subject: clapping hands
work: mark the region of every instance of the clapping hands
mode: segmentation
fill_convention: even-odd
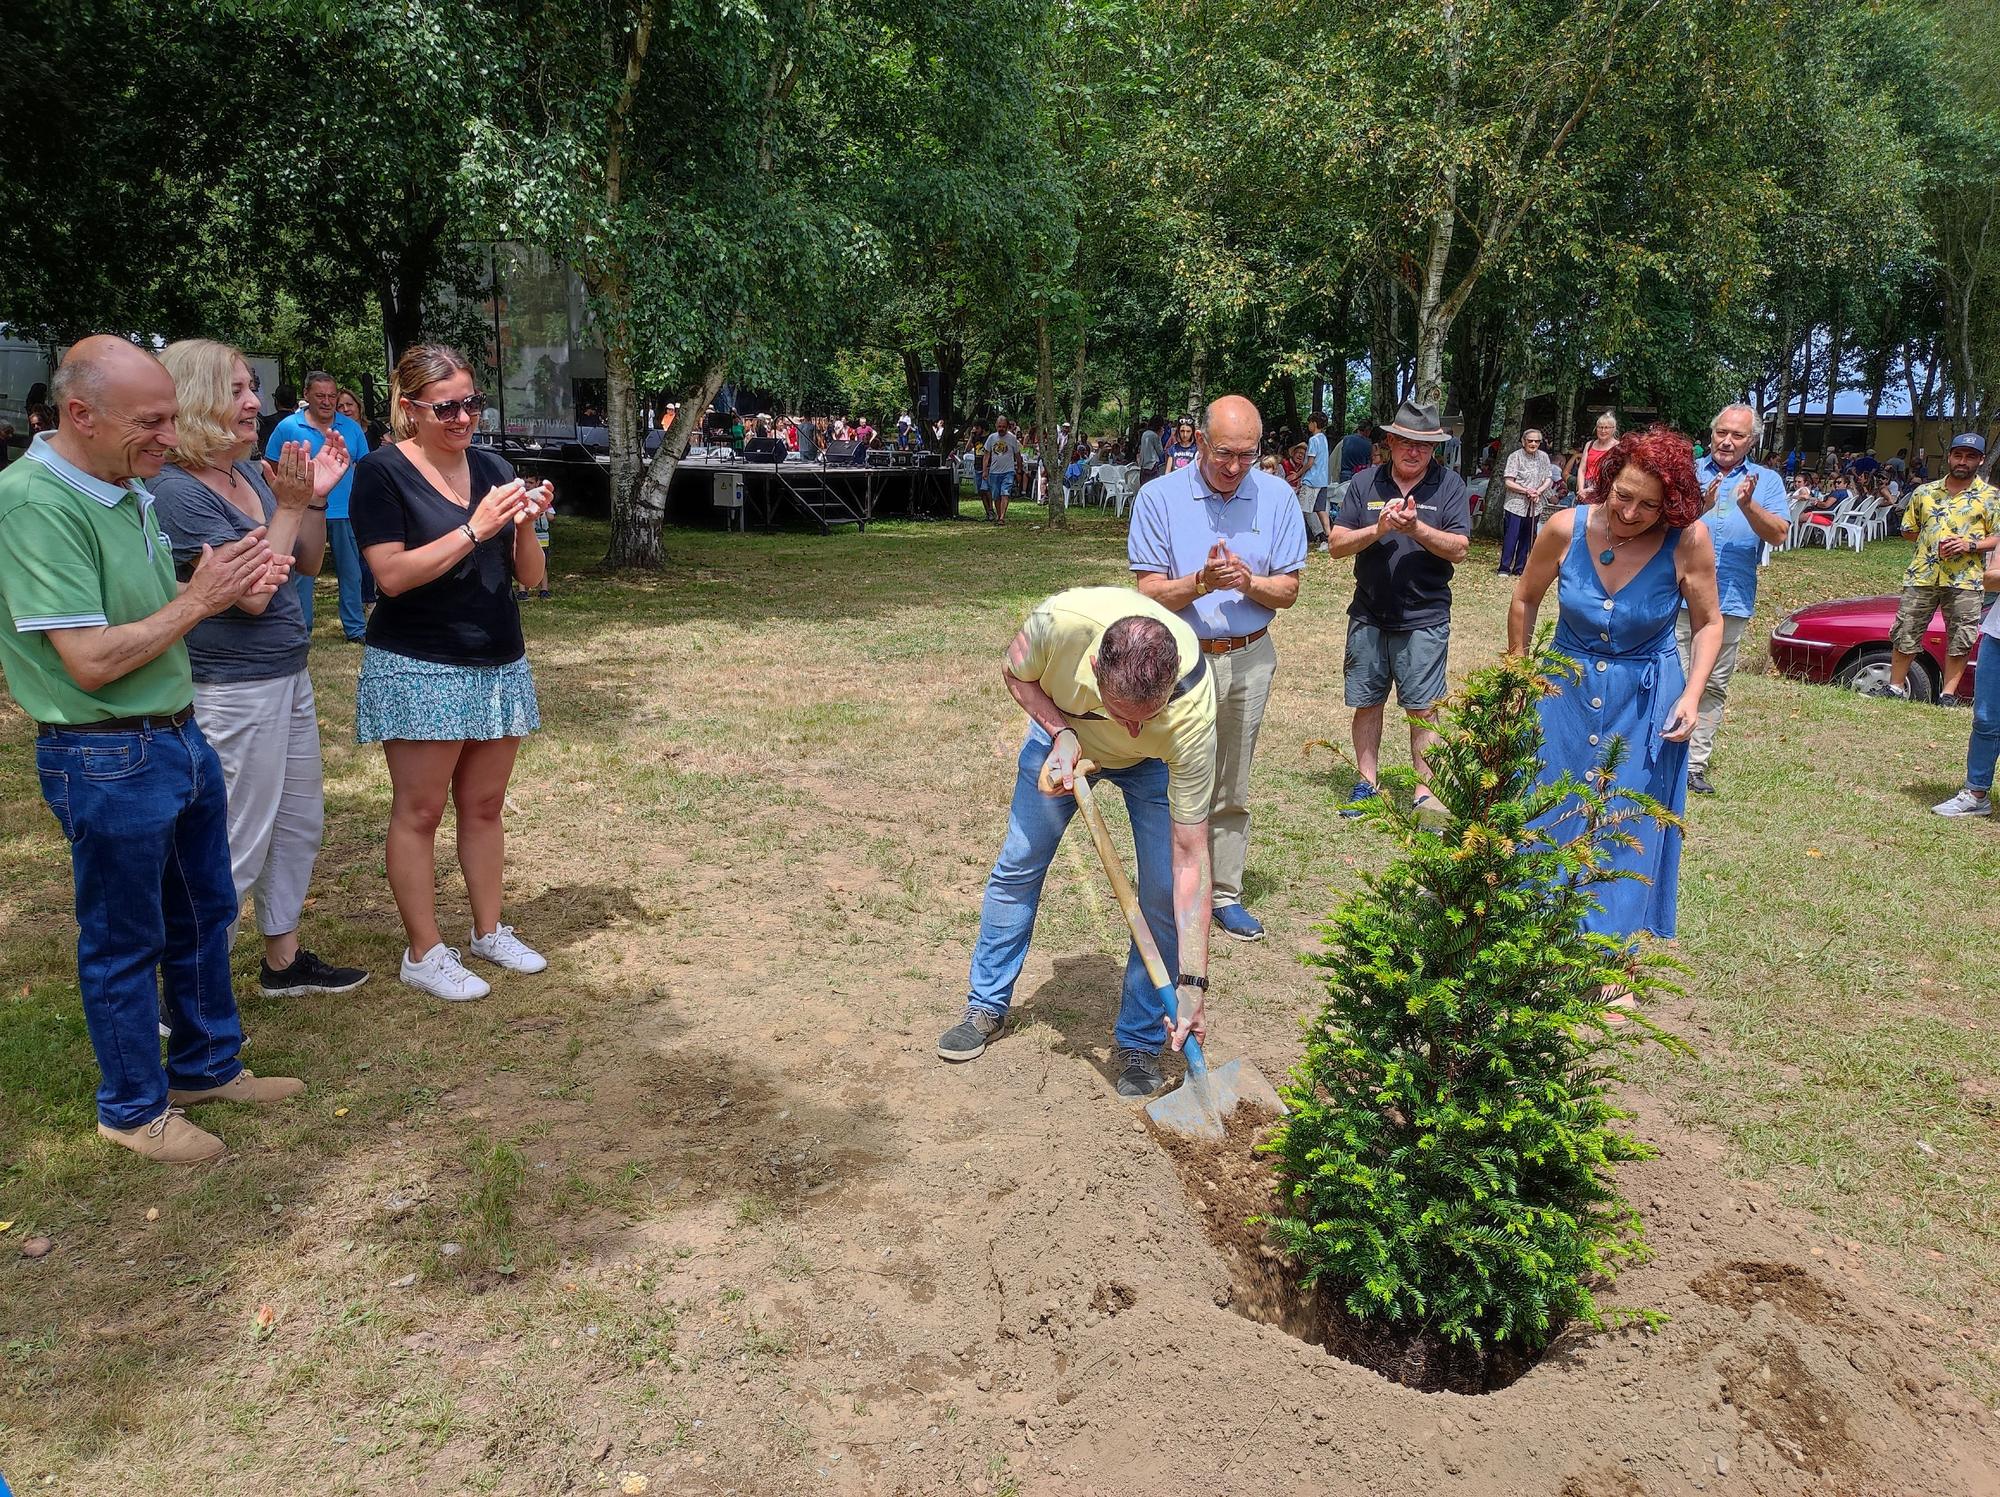
[[[272,596],[290,577],[292,558],[271,552],[264,527],[257,527],[236,541],[218,548],[205,546],[188,582],[188,590],[210,617],[248,599]]]
[[[283,443],[276,462],[265,460],[262,464],[263,477],[271,488],[280,508],[295,511],[304,509],[313,500],[324,500],[346,475],[351,465],[351,458],[343,437],[336,431],[327,437],[316,457],[304,440]]]
[[[1409,532],[1415,527],[1417,515],[1417,505],[1413,496],[1405,496],[1384,505],[1377,523],[1378,537],[1386,535],[1390,531]]]
[[[1203,580],[1209,590],[1232,589],[1242,590],[1247,586],[1252,575],[1246,563],[1229,549],[1225,542],[1218,541],[1212,546],[1201,574]]]
[[[553,507],[553,486],[545,480],[532,485],[518,477],[489,490],[474,511],[470,522],[479,540],[489,539],[511,526],[532,525],[534,521]]]

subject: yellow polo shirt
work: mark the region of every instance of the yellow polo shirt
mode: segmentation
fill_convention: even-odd
[[[1214,683],[1192,629],[1179,617],[1133,590],[1116,587],[1075,588],[1050,597],[1030,612],[1022,628],[1028,643],[1027,659],[1015,678],[1041,685],[1077,734],[1084,756],[1106,769],[1123,769],[1152,758],[1165,762],[1169,775],[1168,802],[1173,821],[1191,826],[1206,821],[1213,798],[1216,752]],[[1136,615],[1156,619],[1170,630],[1179,648],[1182,680],[1200,667],[1199,679],[1169,702],[1136,738],[1106,715],[1091,662],[1107,629],[1119,619]]]

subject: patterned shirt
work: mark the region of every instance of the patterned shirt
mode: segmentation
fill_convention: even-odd
[[[1956,496],[1947,491],[1943,478],[1917,487],[1904,516],[1904,527],[1916,531],[1916,550],[1903,579],[1906,587],[1942,586],[1981,592],[1987,556],[1976,550],[1946,558],[1939,555],[1939,543],[1948,536],[1974,540],[2000,532],[2000,489],[1977,477]]]

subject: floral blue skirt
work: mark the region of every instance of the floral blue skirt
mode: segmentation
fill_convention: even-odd
[[[501,667],[459,666],[421,660],[372,647],[364,648],[356,701],[356,739],[360,744],[389,740],[484,741],[523,736],[541,727],[532,674],[525,657]]]

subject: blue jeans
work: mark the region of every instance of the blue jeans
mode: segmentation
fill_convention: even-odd
[[[315,576],[302,573],[295,577],[291,585],[295,588],[300,604],[306,629],[309,635],[313,627],[315,614],[314,603],[315,599],[314,586],[317,580]]]
[[[372,581],[348,519],[337,518],[327,520],[327,548],[335,570],[338,588],[339,613],[344,634],[351,642],[363,640],[366,629],[366,606],[371,601]]]
[[[241,1071],[242,1030],[230,974],[230,937],[237,910],[227,832],[226,792],[218,758],[192,719],[182,727],[120,733],[45,732],[36,741],[37,770],[44,798],[71,845],[78,940],[78,979],[87,1029],[103,1076],[97,1094],[99,1118],[108,1127],[125,1130],[151,1122],[166,1109],[169,1086],[195,1091],[225,1084]],[[158,1028],[163,1007],[155,971],[164,977],[165,1016],[173,1032],[163,1068]]]
[[[985,888],[979,933],[970,964],[969,1003],[997,1018],[1006,1016],[1027,953],[1045,876],[1076,808],[1073,796],[1044,796],[1036,782],[1053,742],[1040,725],[1032,726],[1021,751],[1005,842]],[[1140,904],[1171,979],[1178,964],[1178,935],[1173,915],[1171,823],[1167,800],[1168,771],[1161,760],[1145,760],[1130,768],[1101,771],[1092,784],[1110,781],[1123,793],[1137,848]],[[1135,945],[1129,949],[1115,1036],[1118,1047],[1157,1053],[1165,1046],[1164,1011]]]
[[[1980,647],[1975,678],[1972,731],[1967,756],[1966,785],[1974,790],[1991,791],[1994,779],[1996,758],[2000,758],[2000,642],[1989,636]]]

